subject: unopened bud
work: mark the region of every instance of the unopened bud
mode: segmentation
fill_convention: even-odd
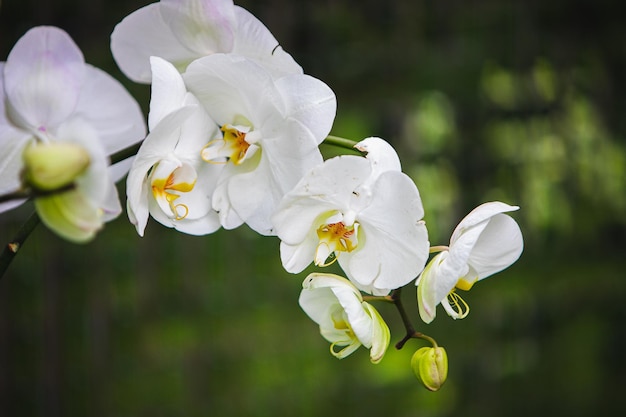
[[[425,387],[431,391],[435,391],[439,390],[446,380],[448,371],[448,361],[446,352],[444,348],[438,346],[436,347],[422,347],[415,352],[411,360],[411,366],[417,378]]]
[[[55,143],[37,144],[28,146],[23,153],[23,158],[25,166],[24,171],[24,180],[31,186],[36,189],[46,191],[52,191],[60,189],[73,183],[79,175],[83,173],[90,164],[90,157],[86,150],[82,147],[76,144],[65,142],[53,142]]]

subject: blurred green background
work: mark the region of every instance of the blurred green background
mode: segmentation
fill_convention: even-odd
[[[449,380],[439,392],[431,393],[420,387],[409,366],[410,355],[424,343],[412,340],[400,352],[391,348],[380,365],[370,365],[365,349],[340,362],[331,356],[316,327],[296,305],[303,274],[293,277],[280,268],[277,238],[262,238],[244,228],[203,237],[186,236],[151,222],[140,239],[124,215],[107,226],[94,242],[80,247],[63,241],[39,226],[0,283],[0,416],[338,416],[432,416],[625,415],[626,405],[620,397],[626,389],[626,260],[626,20],[616,1],[556,1],[281,0],[237,1],[262,20],[308,73],[326,81],[338,95],[338,112],[333,134],[358,140],[371,135],[385,137],[398,149],[405,171],[415,180],[422,194],[432,244],[446,244],[456,223],[477,204],[495,199],[522,206],[513,216],[522,226],[526,246],[520,262],[476,286],[465,298],[473,309],[467,318],[456,322],[441,313],[432,324],[418,326],[446,347],[450,361]],[[3,0],[0,6],[0,61],[5,59],[13,44],[32,26],[47,24],[63,27],[81,47],[88,62],[105,69],[123,82],[147,110],[150,88],[126,81],[114,64],[107,45],[114,25],[147,1],[115,0]],[[0,240],[7,242],[33,208],[28,206],[0,215]],[[377,305],[391,326],[393,342],[404,336],[395,310]],[[403,294],[415,323],[419,324],[411,286]]]

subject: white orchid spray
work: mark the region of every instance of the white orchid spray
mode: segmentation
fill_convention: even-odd
[[[410,178],[400,170],[400,162],[393,148],[385,141],[379,138],[368,138],[354,146],[367,153],[366,157],[344,155],[327,160],[324,164],[312,169],[281,202],[272,219],[281,242],[280,250],[283,265],[288,272],[299,273],[312,262],[319,266],[325,266],[337,260],[349,279],[360,289],[375,295],[383,295],[412,281],[422,270],[428,257],[429,245],[427,230],[423,218],[424,213],[418,189]]]
[[[434,257],[421,275],[417,282],[417,291],[420,316],[424,322],[429,323],[435,318],[437,305],[441,303],[447,314],[456,319],[464,318],[469,312],[469,307],[457,293],[455,289],[468,290],[478,281],[488,277],[510,266],[519,258],[523,250],[523,240],[520,228],[513,218],[503,213],[518,210],[518,206],[511,206],[501,202],[487,202],[474,209],[458,224],[451,237],[449,247]]]
[[[524,250],[520,226],[507,214],[519,208],[500,202],[485,203],[468,214],[454,230],[448,246],[430,246],[422,199],[415,182],[403,172],[397,151],[380,137],[369,137],[357,143],[330,135],[338,103],[331,87],[304,72],[260,21],[230,0],[160,0],[131,13],[116,26],[111,38],[111,51],[122,72],[133,81],[152,84],[147,136],[139,106],[116,80],[85,62],[82,54],[67,33],[52,27],[35,27],[19,40],[4,63],[0,63],[0,213],[33,198],[38,217],[57,234],[73,242],[87,242],[122,210],[114,183],[126,174],[127,213],[138,234],[143,237],[150,217],[166,227],[197,236],[246,225],[261,235],[280,238],[280,260],[285,270],[296,275],[312,265],[323,268],[337,262],[347,277],[317,272],[308,275],[302,285],[298,304],[318,326],[334,357],[344,359],[362,347],[368,349],[371,363],[380,363],[389,346],[390,329],[372,303],[380,301],[394,305],[407,333],[395,346],[399,350],[411,339],[425,340],[433,346],[418,348],[410,363],[416,376],[427,389],[437,391],[448,376],[448,352],[431,337],[415,329],[401,298],[402,288],[416,282],[419,314],[424,323],[433,322],[439,303],[453,319],[464,318],[470,310],[456,290],[469,290],[475,283],[514,264]],[[0,257],[0,277],[27,236],[28,230],[6,246]],[[325,142],[362,155],[341,155],[324,161],[318,145]],[[429,253],[440,252],[427,264]],[[109,158],[121,163],[110,167]]]
[[[233,0],[162,0],[139,9],[128,16],[117,25],[111,37],[111,50],[118,65],[127,77],[134,81],[142,83],[150,83],[151,79],[149,57],[158,56],[172,63],[181,73],[196,59],[216,53],[231,53],[245,56],[264,66],[277,77],[295,73],[302,73],[302,69],[289,54],[284,51],[271,33],[259,20],[246,10],[233,4]]]
[[[36,27],[27,32],[16,44],[0,68],[0,192],[4,193],[21,188],[34,188],[37,213],[47,226],[61,236],[72,241],[83,242],[92,239],[105,222],[119,216],[121,208],[113,180],[125,174],[124,168],[110,172],[108,159],[109,155],[141,140],[145,135],[144,121],[138,105],[120,84],[106,73],[85,63],[82,53],[66,32],[54,27]],[[20,205],[24,199],[0,204],[1,211]]]

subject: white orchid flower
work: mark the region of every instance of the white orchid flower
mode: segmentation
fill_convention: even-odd
[[[143,139],[145,132],[143,117],[137,103],[118,82],[104,72],[85,63],[81,52],[68,34],[58,28],[41,26],[31,29],[16,43],[5,63],[0,64],[0,193],[4,194],[22,187],[22,177],[42,176],[31,183],[30,187],[49,186],[46,195],[37,197],[35,203],[39,216],[48,227],[63,237],[77,242],[90,240],[105,222],[120,215],[121,207],[113,181],[126,174],[124,169],[113,171],[107,168],[109,155]],[[16,206],[24,201],[0,204],[0,212]],[[55,184],[61,187],[65,181],[64,192],[56,192]],[[69,150],[65,155],[59,155],[61,149]],[[21,157],[28,148],[28,157]],[[30,166],[23,166],[26,158]]]
[[[151,81],[149,57],[158,56],[172,63],[182,72],[193,60],[215,53],[233,53],[249,57],[265,66],[278,76],[293,73],[302,73],[302,68],[280,47],[278,42],[271,33],[262,23],[246,10],[233,4],[233,0],[162,0],[139,9],[129,15],[116,26],[111,37],[111,49],[116,62],[127,77],[136,82],[147,83]]]
[[[201,150],[209,139],[220,136],[218,127],[209,117],[193,95],[187,91],[181,76],[172,64],[160,58],[151,57],[153,78],[149,118],[150,132],[144,141],[134,161],[127,180],[128,214],[139,235],[143,236],[149,213],[161,224],[189,234],[200,235],[211,233],[218,229],[220,225],[218,215],[211,207],[211,198],[221,166],[206,164],[201,157]]]
[[[429,245],[426,226],[422,220],[424,213],[418,189],[410,178],[400,171],[400,163],[396,153],[388,143],[379,138],[368,138],[354,147],[368,153],[366,158],[348,155],[335,157],[312,169],[283,199],[272,219],[281,242],[280,249],[283,266],[288,272],[299,273],[312,262],[319,266],[325,266],[337,260],[349,279],[361,290],[377,295],[383,295],[412,281],[422,270],[428,257]]]
[[[331,343],[330,350],[331,354],[340,359],[347,357],[362,345],[370,350],[370,358],[372,363],[377,363],[382,360],[390,341],[390,330],[377,310],[363,299],[359,290],[346,279],[336,275],[315,273],[310,275],[303,281],[303,289],[299,298],[299,304],[308,316],[320,326],[321,335]],[[342,348],[336,351],[336,347]]]
[[[417,291],[420,316],[424,322],[429,323],[435,318],[437,305],[441,303],[448,314],[455,319],[464,318],[469,312],[469,307],[461,297],[456,293],[456,289],[469,290],[475,283],[508,267],[519,258],[523,250],[523,237],[518,224],[509,216],[503,213],[518,210],[518,206],[511,206],[501,202],[487,202],[474,209],[461,221],[452,234],[449,247],[434,257],[424,270],[417,282]]]
[[[244,57],[230,54],[215,54],[194,61],[183,76],[188,90],[194,94],[202,104],[211,118],[221,126],[223,137],[206,143],[201,155],[207,163],[223,165],[213,199],[213,207],[219,214],[222,226],[228,230],[245,223],[260,234],[267,235],[274,234],[270,218],[280,200],[309,169],[321,163],[322,159],[318,146],[326,137],[332,125],[336,109],[335,95],[326,84],[310,76],[301,74],[288,75],[276,80],[264,67]]]

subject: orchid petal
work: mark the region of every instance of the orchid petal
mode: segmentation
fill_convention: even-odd
[[[176,37],[169,25],[165,23],[161,14],[161,3],[153,3],[139,9],[127,16],[119,23],[115,27],[111,36],[111,50],[116,63],[127,77],[135,82],[149,84],[152,78],[151,73],[150,56],[159,56],[174,64],[179,70],[183,70],[192,61],[198,57],[197,52],[191,50]]]
[[[369,287],[378,294],[382,293],[387,294],[389,290],[398,288],[413,280],[422,270],[428,258],[429,245],[427,229],[422,219],[424,212],[418,190],[412,180],[401,172],[389,171],[382,174],[374,185],[371,203],[359,213],[357,220],[361,225],[360,233],[364,235],[365,244],[358,246],[357,250],[342,255],[338,260],[349,278],[365,288]]]
[[[120,83],[105,72],[88,64],[86,64],[86,78],[76,106],[75,114],[85,118],[96,131],[106,151],[110,155],[143,140],[146,135],[146,128],[143,114],[137,102]]]
[[[84,80],[85,66],[83,55],[69,35],[59,28],[43,26],[31,29],[19,39],[9,54],[4,69],[5,92],[9,105],[8,110],[14,123],[25,129],[39,130],[44,131],[59,124],[74,112]]]
[[[181,75],[175,67],[167,61],[161,58],[152,56],[150,59],[152,74],[152,79],[150,109],[148,119],[148,124],[150,131],[167,115],[180,108],[185,98],[188,93]]]
[[[311,131],[317,145],[319,145],[326,137],[330,131],[335,117],[337,105],[335,94],[326,84],[319,80],[310,76],[298,74],[298,75],[285,76],[276,81],[276,86],[281,93],[285,100],[286,114],[299,121]],[[295,90],[299,94],[292,94]]]
[[[172,32],[180,42],[199,56],[203,56],[218,52],[230,52],[233,47],[234,39],[235,17],[234,8],[232,0],[161,0],[161,15],[165,23],[171,28]]]
[[[261,63],[265,67],[269,69],[277,78],[283,75],[290,74],[302,73],[303,71],[300,65],[286,52],[280,46],[278,42],[268,29],[259,20],[246,10],[236,5],[234,9],[237,22],[237,29],[232,53],[250,57]]]
[[[490,220],[478,239],[472,251],[469,263],[477,275],[479,280],[494,274],[508,267],[516,261],[521,255],[523,248],[523,240],[521,231],[517,223],[510,216],[503,214],[495,214]]]

